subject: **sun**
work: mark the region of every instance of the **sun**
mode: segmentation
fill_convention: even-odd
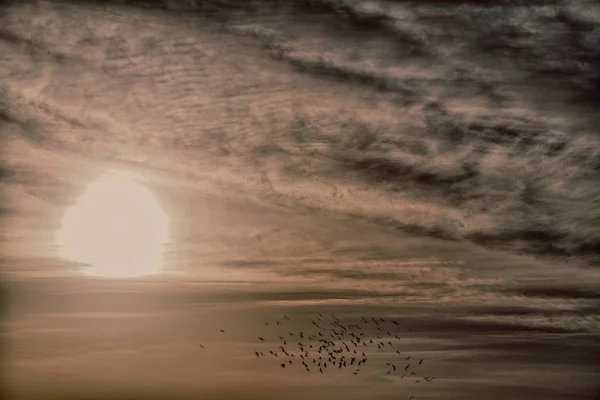
[[[56,237],[56,243],[62,256],[76,262],[86,264],[85,273],[93,276],[115,278],[135,277],[155,274],[161,271],[164,247],[168,242],[168,219],[155,196],[138,178],[122,173],[106,173],[96,181],[88,185],[82,195],[75,204],[66,210]]]

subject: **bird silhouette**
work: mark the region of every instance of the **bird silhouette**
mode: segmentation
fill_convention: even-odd
[[[360,317],[364,325],[360,325],[346,322],[333,315],[326,315],[319,313],[318,317],[308,320],[308,328],[296,331],[292,330],[288,331],[286,336],[281,332],[275,332],[281,344],[289,346],[285,338],[298,336],[302,342],[292,343],[287,349],[281,345],[277,346],[282,352],[278,353],[270,349],[267,353],[275,357],[279,357],[280,365],[283,370],[293,364],[293,357],[309,372],[313,372],[309,367],[309,363],[315,364],[314,372],[324,373],[333,366],[337,371],[349,368],[355,376],[368,360],[368,349],[375,347],[382,349],[392,346],[392,352],[398,355],[402,354],[400,350],[394,348],[396,344],[384,339],[394,337],[400,341],[399,335],[387,328],[399,325],[398,321],[385,318]],[[286,320],[291,320],[286,315],[272,323],[264,322],[265,329],[275,329]],[[388,375],[398,371],[398,367],[394,363],[395,359],[391,359],[384,363],[388,368],[384,372]],[[414,372],[407,372],[397,378],[415,375],[417,384],[423,380],[429,382],[436,377],[428,377],[418,378]],[[264,352],[254,351],[256,358],[266,357]],[[260,335],[256,338],[264,343],[266,335]],[[413,364],[407,364],[404,369],[405,372]],[[379,333],[369,338],[370,328],[372,333]],[[424,359],[420,359],[417,365],[421,365]],[[362,351],[357,351],[360,345]],[[408,355],[406,361],[412,358]],[[224,329],[219,330],[225,334]],[[412,332],[412,327],[407,329]],[[379,339],[375,342],[375,336]],[[200,348],[206,348],[200,344]]]

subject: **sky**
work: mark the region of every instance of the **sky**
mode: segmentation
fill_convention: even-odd
[[[598,266],[598,207],[596,118],[589,103],[566,101],[572,87],[545,85],[516,67],[503,66],[496,75],[486,75],[494,63],[483,52],[463,74],[479,74],[489,85],[459,86],[431,56],[385,67],[372,61],[390,52],[389,44],[363,27],[334,39],[361,42],[365,47],[338,46],[354,56],[337,54],[328,20],[267,13],[214,15],[113,4],[41,1],[0,3],[0,171],[1,370],[0,397],[10,399],[359,399],[599,399],[600,273]],[[508,134],[501,141],[489,127],[490,143],[463,133],[458,111],[473,119],[493,118]],[[318,347],[324,343],[349,365],[318,371]],[[125,184],[108,187],[109,197],[98,195],[94,185],[116,175]],[[96,262],[98,253],[112,261],[93,267],[72,255],[79,252]],[[67,253],[59,232],[70,229],[76,252]],[[160,271],[149,275],[144,272],[152,255],[160,255]],[[400,87],[382,85],[390,71],[405,79]],[[353,58],[372,66],[359,73],[343,63]],[[121,263],[120,250],[143,266],[136,270]],[[462,48],[448,44],[435,49],[443,57]],[[127,233],[104,233],[104,223],[121,226]],[[358,368],[349,360],[364,352],[369,360]],[[548,155],[556,140],[563,140],[564,153]],[[290,38],[265,44],[279,29]],[[406,42],[425,42],[416,27]],[[529,133],[533,139],[514,139],[510,130]],[[363,335],[354,349],[349,332]],[[280,350],[284,339],[291,358]],[[304,354],[310,372],[300,365]],[[329,48],[330,59],[318,53]],[[104,276],[118,269],[122,276]]]

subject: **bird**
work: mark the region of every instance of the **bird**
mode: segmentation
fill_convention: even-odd
[[[223,334],[225,331],[226,330],[220,329],[220,330]]]
[[[342,369],[351,366],[356,366],[352,373],[357,376],[360,367],[366,363],[367,359],[366,352],[362,352],[362,358],[357,358],[360,353],[359,346],[369,347],[374,344],[381,349],[385,349],[386,343],[392,348],[394,344],[390,341],[384,341],[384,337],[377,335],[377,339],[362,338],[366,333],[359,325],[345,323],[334,315],[327,317],[319,312],[319,316],[311,321],[316,332],[304,331],[289,331],[287,338],[293,337],[306,338],[304,343],[300,342],[297,343],[298,348],[294,354],[295,343],[290,345],[291,349],[286,350],[283,346],[278,346],[281,350],[279,355],[287,357],[280,365],[282,369],[293,363],[291,358],[298,356],[297,361],[304,366],[307,372],[311,372],[308,364],[311,360],[315,366],[314,370],[319,369],[319,373],[324,373],[328,362],[331,367]],[[360,317],[365,324],[373,323],[381,335],[387,334],[388,339],[392,337],[392,333],[385,330],[385,325],[390,324],[399,325],[398,321],[390,319]],[[394,359],[384,363],[389,367],[385,374],[391,374],[399,369],[393,363]],[[282,318],[268,323],[263,320],[264,325],[275,326],[272,324],[283,325],[283,320],[291,320],[286,315]],[[407,364],[404,369],[405,373],[400,378],[416,375],[413,371],[409,375],[407,370],[413,364]],[[278,336],[283,345],[287,345],[286,336],[282,333]],[[423,379],[428,382],[435,377],[426,377],[415,380],[418,384]],[[266,354],[255,350],[256,357],[260,358]],[[277,357],[278,355],[273,349],[267,353]],[[256,338],[261,341],[267,341],[262,335]],[[397,355],[402,355],[401,350],[394,350]],[[225,333],[225,329],[220,329],[221,333]],[[422,365],[423,358],[417,364]],[[396,333],[395,338],[401,339]],[[406,361],[412,358],[408,355]],[[315,355],[312,351],[320,353]],[[412,327],[407,329],[412,332]],[[202,344],[200,348],[206,348]]]
[[[202,344],[199,344],[199,348],[200,346],[201,348],[206,349]]]

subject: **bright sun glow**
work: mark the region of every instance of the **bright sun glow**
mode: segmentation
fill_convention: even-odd
[[[148,275],[160,272],[164,245],[168,242],[168,219],[154,195],[134,178],[121,174],[107,174],[88,186],[75,204],[66,211],[56,238],[62,256],[89,266],[85,271],[90,275],[115,278]]]

